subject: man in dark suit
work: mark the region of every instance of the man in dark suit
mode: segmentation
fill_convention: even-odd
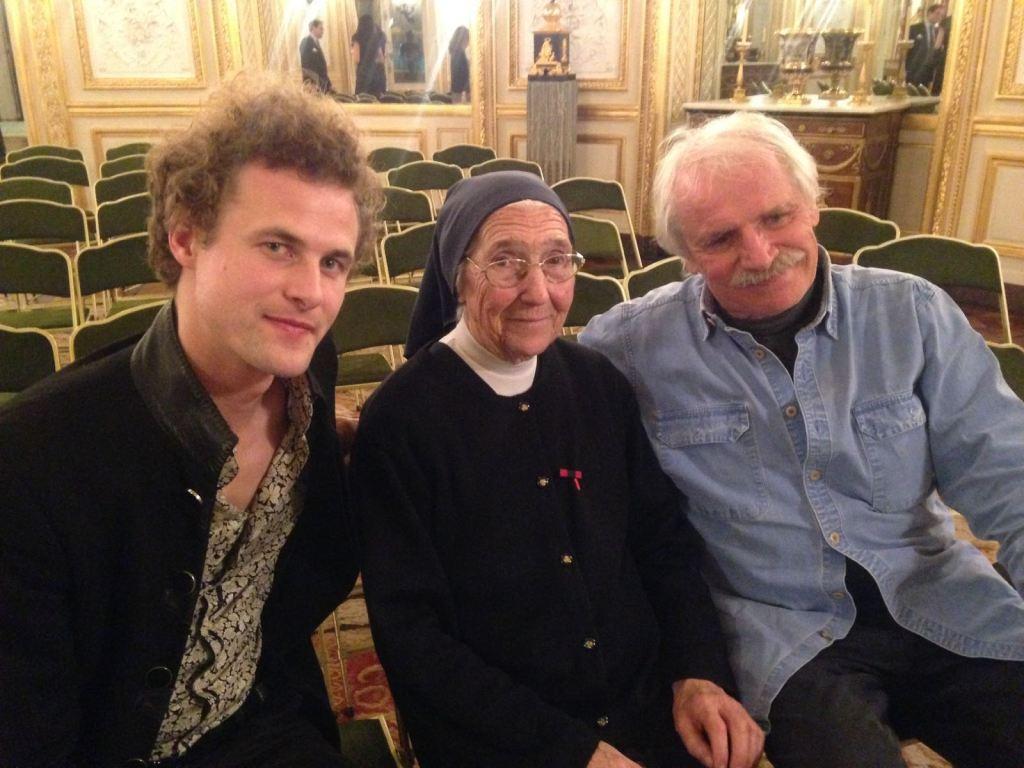
[[[309,34],[302,41],[300,45],[300,59],[304,82],[312,84],[322,93],[332,92],[332,84],[328,76],[326,59],[319,42],[324,32],[324,26],[321,19],[313,19],[308,26]]]
[[[347,277],[357,257],[372,247],[372,213],[380,192],[359,148],[354,128],[339,106],[293,83],[257,76],[238,78],[214,96],[189,129],[150,151],[148,163],[154,214],[149,229],[149,262],[175,295],[140,341],[77,363],[28,390],[0,412],[0,764],[19,768],[112,766],[334,768],[345,766],[310,634],[348,593],[358,572],[333,420],[336,356],[327,336],[342,303]]]
[[[945,6],[941,4],[933,4],[928,7],[923,22],[912,24],[909,29],[909,35],[914,43],[907,56],[906,79],[909,83],[931,87],[940,61],[944,64],[948,30],[942,23],[945,16]]]

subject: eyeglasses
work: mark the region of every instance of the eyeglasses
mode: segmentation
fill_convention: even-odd
[[[495,259],[483,267],[471,259],[466,260],[482,272],[487,282],[496,287],[505,288],[516,287],[526,279],[531,268],[539,267],[547,281],[551,283],[565,282],[574,276],[585,262],[585,257],[578,253],[561,253],[551,255],[538,262],[531,262],[524,259],[507,257]]]

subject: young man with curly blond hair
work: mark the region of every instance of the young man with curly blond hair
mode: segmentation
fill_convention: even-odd
[[[326,337],[341,305],[348,275],[358,257],[370,248],[378,191],[349,121],[335,104],[286,81],[245,75],[216,93],[187,130],[152,150],[148,163],[153,204],[149,247],[152,266],[175,294],[140,341],[76,364],[25,393],[0,416],[0,763],[14,766],[343,766],[310,634],[351,589],[357,569],[333,425],[334,351]]]

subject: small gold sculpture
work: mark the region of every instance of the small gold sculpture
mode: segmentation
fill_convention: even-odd
[[[534,31],[534,61],[528,73],[529,77],[533,78],[559,77],[557,78],[574,77],[569,67],[569,33],[561,27],[561,13],[557,0],[549,0],[542,11],[543,25]]]

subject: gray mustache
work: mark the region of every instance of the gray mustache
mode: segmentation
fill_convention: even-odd
[[[731,287],[747,287],[760,284],[772,279],[791,268],[800,264],[805,260],[806,254],[801,250],[793,248],[780,248],[778,253],[768,270],[738,270],[731,276],[730,283]]]

